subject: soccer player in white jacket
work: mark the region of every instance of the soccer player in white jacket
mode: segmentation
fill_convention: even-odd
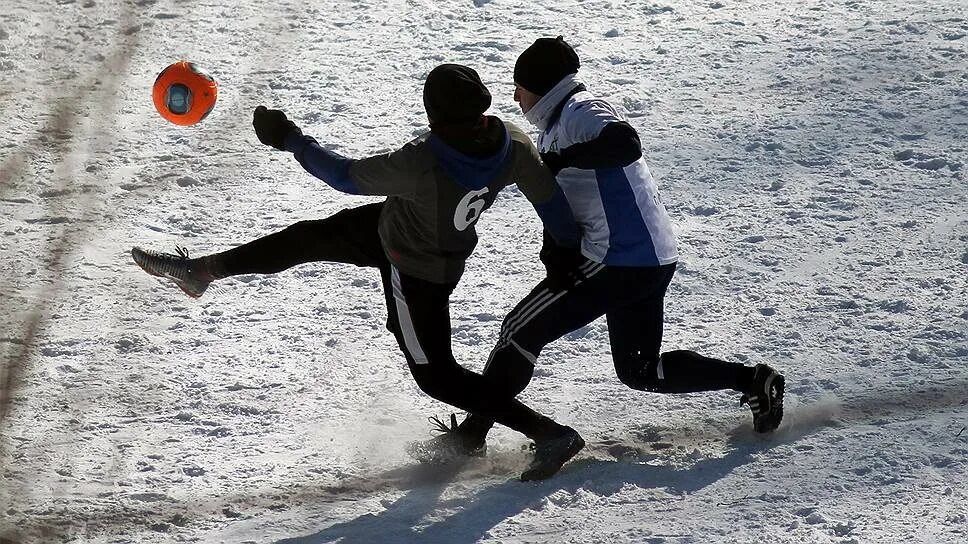
[[[682,350],[660,353],[663,328],[663,300],[679,259],[671,221],[644,158],[637,132],[613,106],[590,93],[578,77],[579,59],[573,48],[560,37],[539,39],[519,56],[514,69],[515,96],[527,119],[539,130],[537,146],[544,162],[555,175],[578,225],[573,237],[562,245],[546,233],[541,255],[548,274],[505,318],[497,345],[491,353],[483,374],[495,383],[504,383],[507,395],[520,393],[529,382],[543,346],[603,315],[607,320],[613,361],[618,378],[630,388],[655,393],[683,393],[730,389],[737,390],[752,411],[754,430],[765,433],[776,429],[782,418],[784,377],[765,364],[750,367]],[[585,445],[580,436],[573,431],[554,440],[536,441],[535,461],[545,475],[556,471]],[[493,422],[472,413],[459,425],[429,442],[463,445],[478,452]]]

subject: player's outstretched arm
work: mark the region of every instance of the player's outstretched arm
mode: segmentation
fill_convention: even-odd
[[[253,125],[260,142],[280,150],[292,152],[303,168],[314,176],[322,180],[332,187],[344,193],[355,194],[361,193],[349,173],[353,160],[321,147],[314,138],[303,135],[301,129],[280,110],[268,109],[263,106],[255,108],[253,116]]]

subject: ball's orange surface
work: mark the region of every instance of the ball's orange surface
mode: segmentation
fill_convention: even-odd
[[[153,102],[160,115],[167,120],[178,125],[193,125],[204,119],[213,109],[217,100],[218,89],[215,80],[199,70],[193,63],[186,61],[179,61],[165,68],[158,76],[153,86]]]

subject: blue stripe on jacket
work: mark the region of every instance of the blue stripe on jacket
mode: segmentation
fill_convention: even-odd
[[[609,246],[603,262],[609,265],[625,266],[658,265],[659,262],[651,236],[643,218],[629,180],[623,168],[596,169],[596,176],[609,230]]]
[[[354,194],[360,194],[360,190],[353,181],[349,172],[354,160],[321,147],[314,138],[292,132],[285,137],[284,146],[287,150],[293,153],[303,168],[314,176],[322,180],[335,189],[345,193]]]

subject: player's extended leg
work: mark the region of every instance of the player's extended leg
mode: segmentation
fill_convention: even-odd
[[[625,384],[634,389],[660,393],[686,393],[730,389],[744,393],[742,401],[749,404],[753,415],[754,429],[758,432],[772,431],[779,425],[783,411],[784,377],[764,363],[751,367],[705,356],[690,350],[676,350],[660,354],[663,326],[663,301],[673,270],[664,275],[658,274],[652,279],[643,277],[636,281],[652,281],[659,287],[653,296],[647,297],[606,313],[613,360],[617,376]]]
[[[132,257],[139,266],[152,275],[171,278],[186,294],[195,297],[201,296],[213,280],[240,274],[273,274],[303,263],[326,261],[378,267],[388,264],[376,229],[383,203],[375,203],[341,211],[325,219],[298,222],[280,231],[252,241],[227,251],[194,259],[188,257],[187,251],[180,249],[177,255],[136,248],[132,248]]]
[[[654,286],[647,295],[640,299],[610,311],[606,314],[612,355],[617,376],[625,384],[634,389],[663,393],[682,393],[726,389],[745,391],[752,379],[753,369],[739,364],[706,357],[692,351],[680,350],[660,354],[663,330],[663,314],[664,296],[674,272],[674,267],[632,269],[626,281],[642,283],[647,282]]]

